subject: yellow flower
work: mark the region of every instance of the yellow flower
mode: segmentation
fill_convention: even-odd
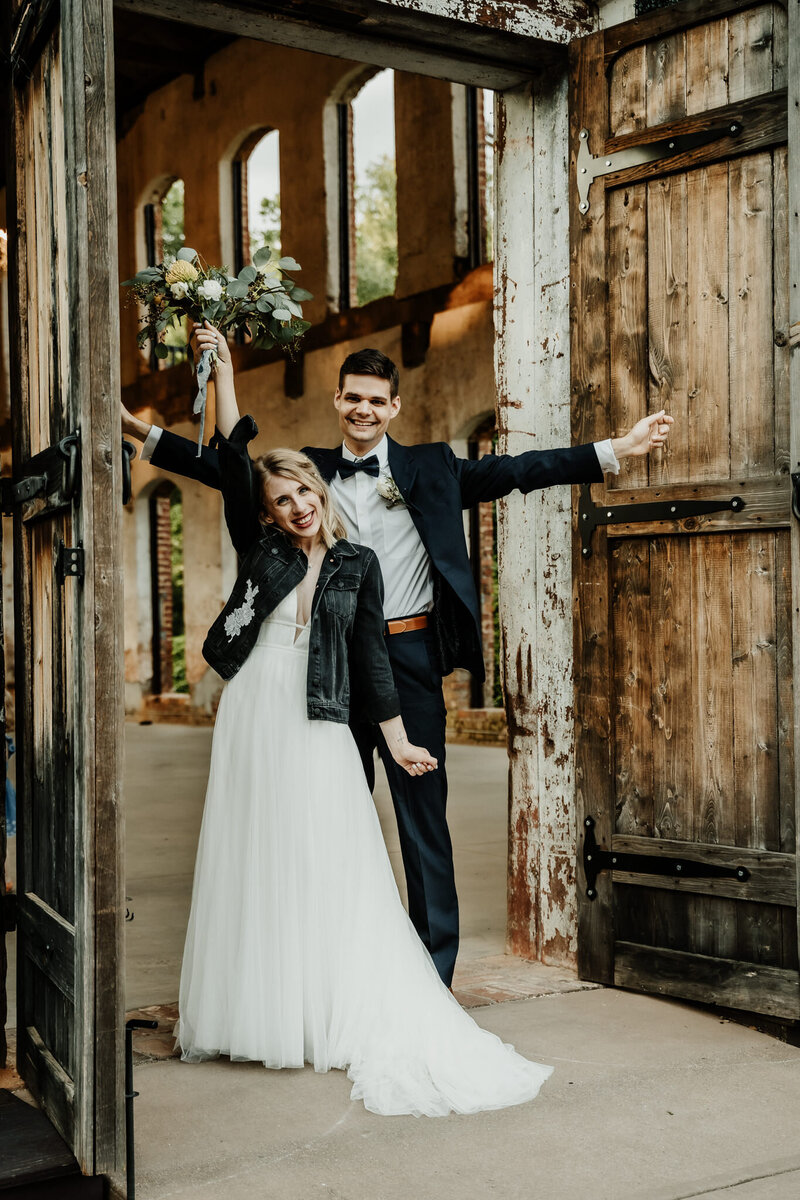
[[[198,271],[192,263],[184,260],[175,260],[168,268],[165,275],[165,280],[168,285],[181,282],[190,283],[198,278]]]

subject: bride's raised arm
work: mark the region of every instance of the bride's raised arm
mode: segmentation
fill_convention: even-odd
[[[216,349],[217,357],[212,376],[215,386],[216,414],[216,424],[219,431],[225,438],[229,437],[240,417],[235,392],[232,359],[226,338],[206,320],[202,325],[195,323],[193,329],[192,340],[195,344],[198,357],[207,349]]]

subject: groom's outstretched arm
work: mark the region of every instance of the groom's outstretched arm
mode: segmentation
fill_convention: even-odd
[[[160,469],[195,480],[216,489],[221,489],[220,465],[217,450],[211,446],[203,446],[201,456],[197,458],[197,447],[195,442],[145,422],[134,416],[122,405],[122,434],[143,443],[142,457]]]
[[[486,455],[478,460],[457,459],[453,454],[451,464],[459,480],[464,508],[478,503],[498,499],[517,489],[524,493],[559,483],[569,484],[599,482],[607,470],[617,471],[623,458],[642,455],[666,443],[673,420],[663,410],[641,420],[625,435],[602,442],[546,451],[529,451],[516,455]]]

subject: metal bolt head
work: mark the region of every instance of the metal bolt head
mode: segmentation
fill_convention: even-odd
[[[588,136],[588,131],[584,129],[585,130],[581,130],[579,135],[580,139],[585,140]]]
[[[607,514],[607,518],[611,518],[613,514],[612,510],[608,510],[606,516]]]
[[[589,206],[587,201],[584,201],[579,204],[579,210],[583,213],[587,212]]]
[[[589,888],[588,890],[587,888],[587,896],[590,898],[594,898],[595,893],[593,889]]]
[[[677,865],[676,863],[676,871],[680,872],[682,870],[682,866],[679,862]]]
[[[676,506],[674,505],[672,506],[671,506],[670,510],[672,513],[676,512]]]
[[[587,173],[587,169],[584,167],[583,166],[580,173],[585,175]]]
[[[612,165],[612,161],[611,159],[607,159],[605,164],[607,167],[611,167]]]
[[[668,147],[670,150],[674,149],[675,145],[675,143],[674,142],[670,142],[668,143]]]

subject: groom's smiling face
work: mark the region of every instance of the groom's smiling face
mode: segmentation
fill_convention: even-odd
[[[399,396],[392,397],[390,382],[373,375],[347,374],[344,379],[342,387],[336,391],[334,400],[344,441],[350,451],[358,457],[363,457],[378,445],[386,432],[390,422],[399,412],[401,404]]]

